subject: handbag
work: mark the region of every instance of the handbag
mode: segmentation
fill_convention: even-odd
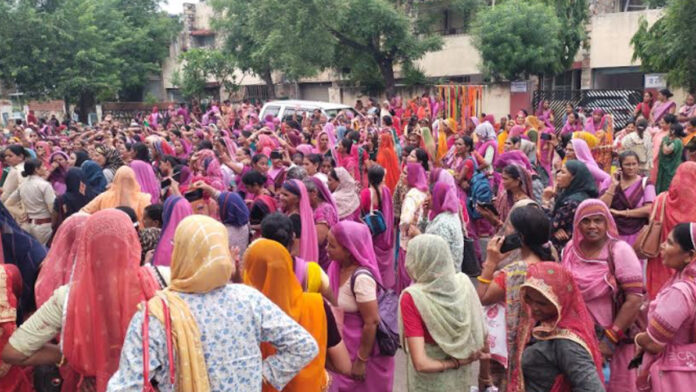
[[[63,383],[63,379],[60,373],[59,368],[55,365],[40,365],[34,367],[33,376],[33,383],[34,389],[38,392],[60,392]]]
[[[662,228],[664,217],[664,211],[666,202],[663,197],[662,204],[660,207],[659,220],[655,219],[656,215],[655,213],[657,209],[654,209],[650,217],[649,223],[639,231],[638,235],[634,244],[633,248],[638,258],[643,259],[654,258],[659,256],[660,245],[662,234]]]
[[[373,237],[381,234],[386,231],[386,223],[383,216],[382,212],[378,210],[376,211],[374,210],[371,196],[370,204],[370,209],[368,213],[362,216],[362,220],[369,229]],[[370,193],[372,197],[373,190],[370,187]]]
[[[470,277],[478,277],[481,273],[481,265],[476,255],[474,240],[468,234],[468,230],[464,221],[462,212],[460,207],[459,215],[463,236],[463,256],[461,264],[461,271]]]
[[[398,328],[399,299],[396,293],[392,290],[384,288],[380,283],[375,280],[371,272],[367,269],[363,267],[359,267],[354,271],[350,281],[351,292],[355,295],[354,288],[356,277],[362,274],[370,275],[379,288],[377,295],[379,319],[376,334],[376,340],[381,355],[386,356],[394,356],[400,346],[400,342]]]

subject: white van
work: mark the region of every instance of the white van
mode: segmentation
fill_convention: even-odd
[[[310,117],[315,109],[321,110],[322,114],[329,118],[335,117],[341,110],[348,110],[353,111],[354,115],[359,116],[358,112],[352,107],[342,104],[315,101],[295,100],[279,100],[267,102],[263,107],[259,118],[263,119],[269,114],[284,121],[292,116],[297,110],[301,115],[304,111]]]

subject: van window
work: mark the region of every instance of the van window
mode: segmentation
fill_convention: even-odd
[[[330,118],[332,118],[336,117],[339,112],[342,111],[349,111],[353,113],[354,117],[355,117],[359,114],[352,108],[341,109],[339,108],[334,108],[332,109],[326,109],[325,111],[326,115]]]
[[[277,117],[280,111],[280,106],[267,106],[264,111],[261,117],[261,118],[265,118],[269,114],[275,117]]]

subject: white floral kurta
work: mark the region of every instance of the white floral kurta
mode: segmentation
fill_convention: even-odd
[[[179,294],[188,305],[199,327],[211,387],[211,391],[260,391],[263,378],[280,391],[299,371],[318,354],[317,344],[310,334],[258,291],[245,285],[230,284],[204,294]],[[119,370],[111,377],[107,391],[143,391],[143,367],[142,332],[143,311],[138,311],[131,321],[122,350]],[[173,386],[169,382],[169,366],[164,327],[156,318],[150,316],[149,339],[150,363],[150,377],[158,382],[160,391],[174,391]],[[277,350],[276,354],[262,361],[260,342],[270,342]]]

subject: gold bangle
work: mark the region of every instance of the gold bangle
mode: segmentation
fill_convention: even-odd
[[[483,277],[479,276],[478,275],[477,280],[480,282],[484,284],[488,284],[492,283],[492,280],[481,278]]]
[[[61,358],[59,362],[55,365],[59,368],[63,366],[66,362],[66,359],[64,355],[62,354],[61,353]]]
[[[366,358],[362,358],[360,355],[359,350],[357,353],[356,351],[356,356],[358,360],[364,363],[368,362]]]

